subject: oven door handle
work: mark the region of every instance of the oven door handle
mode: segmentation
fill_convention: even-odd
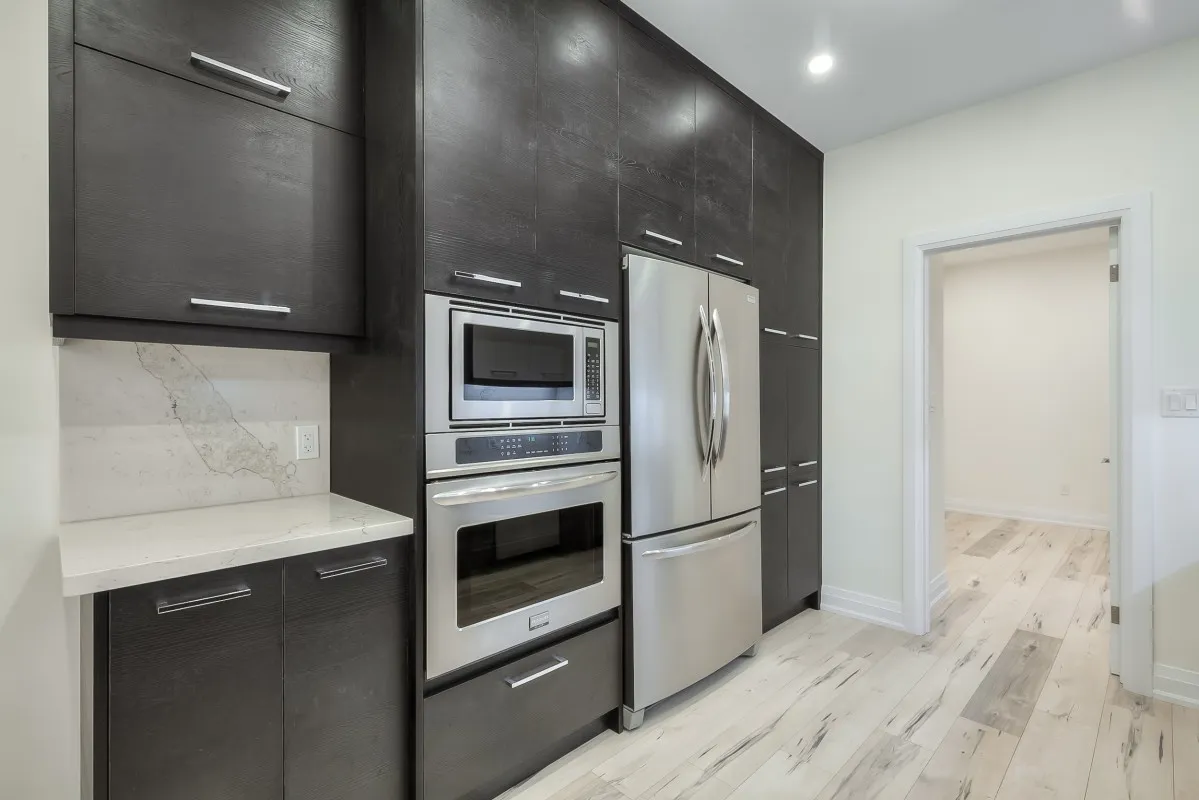
[[[648,550],[641,554],[642,558],[658,559],[671,558],[683,556],[709,549],[726,545],[743,537],[759,525],[755,521],[747,524],[727,534],[710,539],[685,545],[662,549]]]
[[[533,495],[563,490],[589,487],[615,479],[618,475],[618,471],[607,471],[599,473],[575,477],[550,479],[526,483],[492,487],[484,487],[449,491],[436,494],[431,499],[440,506],[454,506],[475,503],[517,499]]]

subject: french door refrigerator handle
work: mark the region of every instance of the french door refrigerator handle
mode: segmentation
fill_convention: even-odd
[[[717,413],[717,389],[715,379],[715,356],[712,338],[712,334],[705,308],[701,305],[699,309],[699,319],[704,340],[708,370],[709,404],[709,417],[706,421],[707,429],[706,442],[703,442],[703,472],[705,477],[713,462],[713,457],[715,450],[715,444]],[[701,430],[704,423],[701,419]]]
[[[719,353],[721,372],[721,416],[719,428],[718,443],[714,448],[713,463],[723,459],[727,443],[727,431],[731,409],[731,383],[729,377],[729,364],[727,348],[718,309],[712,309],[712,326]]]

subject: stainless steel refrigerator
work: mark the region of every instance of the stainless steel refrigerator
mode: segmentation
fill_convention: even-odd
[[[762,634],[760,499],[759,312],[758,290],[736,280],[674,262],[633,254],[625,255],[628,430],[625,530],[626,633],[625,728],[638,727],[648,706],[698,681],[754,647]]]

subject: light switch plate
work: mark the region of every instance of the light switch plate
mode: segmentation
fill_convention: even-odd
[[[305,460],[318,458],[320,454],[319,440],[319,425],[304,425],[295,427],[296,441],[296,460]]]
[[[1171,387],[1162,390],[1162,417],[1172,417],[1199,418],[1199,388],[1177,388]]]

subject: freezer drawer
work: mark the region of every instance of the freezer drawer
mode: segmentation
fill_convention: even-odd
[[[626,541],[624,546],[632,612],[625,623],[632,626],[625,639],[632,645],[626,650],[625,706],[636,712],[698,681],[751,648],[762,634],[762,610],[760,509],[739,516],[687,530],[646,539]]]

